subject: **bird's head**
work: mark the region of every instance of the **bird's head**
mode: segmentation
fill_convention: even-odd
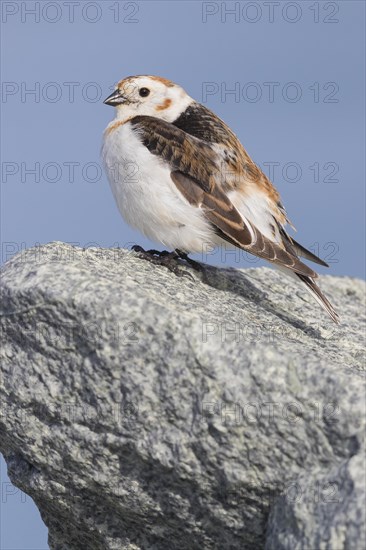
[[[117,85],[114,92],[104,100],[105,104],[116,107],[116,118],[124,120],[141,115],[157,117],[169,122],[173,122],[187,107],[193,100],[185,91],[185,90],[171,81],[161,77],[160,76],[138,76],[128,77],[120,81]]]

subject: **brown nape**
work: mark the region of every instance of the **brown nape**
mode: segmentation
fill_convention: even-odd
[[[168,87],[173,87],[176,85],[172,81],[162,77],[146,75],[147,76],[153,80],[158,81],[162,83]]]
[[[168,87],[173,87],[175,86],[174,82],[171,81],[162,77],[146,75],[137,75],[133,76],[130,76],[126,77],[118,82],[117,85],[118,88],[122,88],[124,84],[128,83],[130,81],[140,77],[140,76],[144,77],[149,78],[152,80],[157,81],[162,83]]]

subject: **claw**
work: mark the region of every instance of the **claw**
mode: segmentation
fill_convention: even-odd
[[[160,265],[165,267],[174,274],[179,277],[189,277],[192,281],[195,278],[187,271],[180,268],[177,262],[180,258],[185,260],[189,263],[190,258],[185,258],[180,254],[184,254],[177,251],[170,252],[166,251],[160,251],[152,249],[145,251],[142,247],[138,245],[134,245],[131,249],[139,254],[140,257],[146,260],[155,265]]]
[[[181,251],[182,250],[176,249],[175,251],[179,257],[187,262],[191,267],[197,271],[202,272],[205,270],[204,265],[188,257],[188,254]]]

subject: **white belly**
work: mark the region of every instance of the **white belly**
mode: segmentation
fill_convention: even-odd
[[[204,247],[215,241],[215,236],[200,209],[191,206],[184,198],[176,188],[170,177],[170,168],[156,156],[152,155],[133,132],[128,122],[109,132],[106,132],[102,150],[102,155],[105,167],[115,200],[122,215],[128,224],[138,229],[151,240],[159,242],[169,249],[177,248],[187,252],[201,252]]]

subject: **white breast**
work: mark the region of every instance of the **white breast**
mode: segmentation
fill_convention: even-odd
[[[187,252],[201,252],[204,245],[212,241],[214,237],[212,230],[199,209],[191,206],[178,191],[171,179],[169,166],[158,157],[151,154],[132,129],[131,124],[127,122],[108,132],[107,128],[102,149],[102,155],[105,167],[115,200],[124,219],[132,226],[138,229],[150,239],[161,243],[170,250],[177,248]]]

